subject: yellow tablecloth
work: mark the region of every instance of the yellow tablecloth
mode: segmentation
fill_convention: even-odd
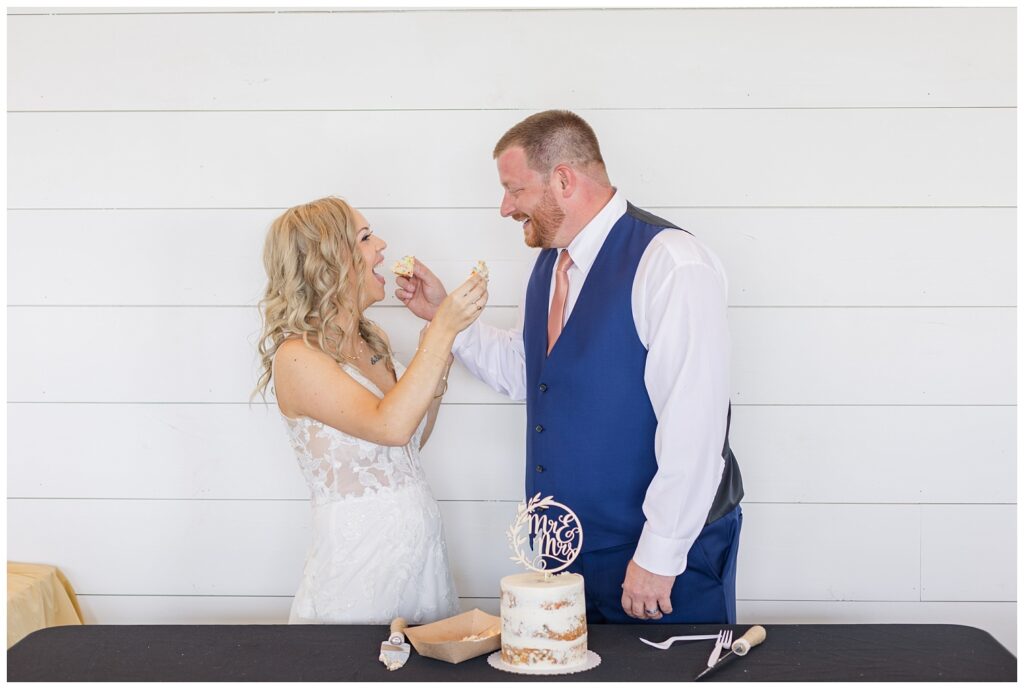
[[[9,648],[24,637],[39,629],[55,626],[82,624],[82,617],[75,592],[66,578],[56,567],[49,565],[7,562],[7,647]]]

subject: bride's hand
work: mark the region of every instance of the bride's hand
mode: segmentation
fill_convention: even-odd
[[[469,279],[446,296],[438,307],[432,322],[455,333],[462,331],[478,318],[488,300],[487,281],[474,273]]]

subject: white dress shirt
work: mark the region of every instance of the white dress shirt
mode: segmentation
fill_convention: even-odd
[[[654,441],[658,469],[648,488],[643,505],[646,522],[633,558],[638,565],[659,575],[679,575],[686,569],[687,553],[702,530],[718,488],[724,467],[723,450],[729,401],[729,370],[730,344],[727,321],[727,279],[718,258],[689,233],[668,228],[655,236],[642,256],[632,286],[632,311],[636,331],[648,354],[643,377],[658,423]],[[477,321],[455,339],[454,354],[475,376],[515,401],[526,399],[526,370],[523,334],[524,307],[521,302],[517,327],[507,331]],[[567,321],[599,251],[613,226],[627,212],[625,196],[617,190],[611,200],[579,233],[567,248],[573,263],[568,272],[569,286],[566,313]]]

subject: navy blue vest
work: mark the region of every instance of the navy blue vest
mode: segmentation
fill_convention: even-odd
[[[583,524],[584,553],[638,541],[645,521],[642,509],[643,497],[657,469],[654,442],[657,421],[643,380],[647,351],[638,337],[632,314],[631,296],[635,272],[648,243],[660,232],[675,226],[629,204],[626,214],[616,222],[599,252],[569,318],[551,354],[547,356],[547,323],[551,278],[558,250],[546,249],[539,254],[527,288],[524,334],[527,390],[526,496],[551,495],[575,511]],[[727,429],[723,457],[727,464],[708,521],[713,521],[738,505],[743,493],[739,471],[729,446]]]

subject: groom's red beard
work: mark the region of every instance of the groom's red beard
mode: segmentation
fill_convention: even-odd
[[[550,188],[545,188],[544,195],[530,216],[523,214],[513,215],[513,219],[521,221],[529,217],[530,221],[529,225],[524,228],[524,240],[527,246],[534,248],[551,248],[554,237],[565,218],[565,214],[559,206]]]

